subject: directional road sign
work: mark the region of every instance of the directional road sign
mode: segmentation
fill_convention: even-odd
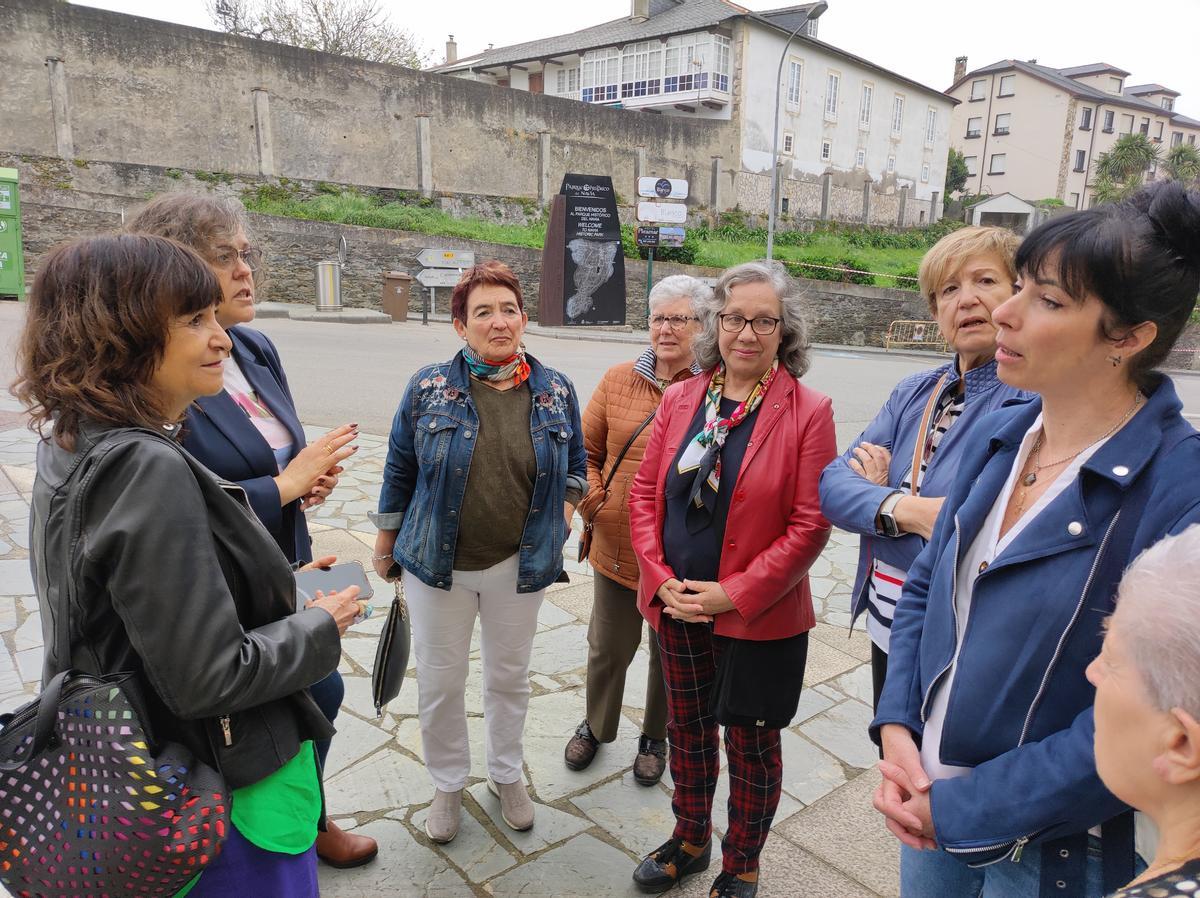
[[[679,203],[639,202],[637,208],[637,220],[646,222],[681,223],[686,222],[687,210],[686,205]]]
[[[423,286],[432,288],[456,286],[460,279],[462,273],[459,269],[437,268],[427,268],[420,271],[417,275],[417,279]]]
[[[426,248],[417,255],[417,262],[425,268],[464,269],[473,266],[475,261],[474,251],[461,251]]]

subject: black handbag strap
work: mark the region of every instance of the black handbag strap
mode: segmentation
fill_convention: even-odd
[[[643,421],[628,439],[616,457],[616,459],[608,474],[603,486],[603,491],[607,492],[611,484],[622,461],[637,438],[655,417],[657,409],[651,411],[650,415]]]

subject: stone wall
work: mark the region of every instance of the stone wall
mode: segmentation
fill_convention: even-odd
[[[621,195],[632,197],[640,147],[646,171],[692,172],[705,185],[714,155],[736,161],[739,147],[734,123],[640,114],[341,57],[49,0],[0,0],[0,59],[4,59],[0,104],[5,116],[0,151],[75,160],[107,160],[233,175],[280,175],[291,178],[464,195],[538,198],[556,191],[566,171],[609,173]]]
[[[896,226],[909,227],[933,222],[930,202],[909,196],[905,203],[904,222],[900,221],[901,191],[890,182],[883,184],[872,182],[869,224],[879,226]],[[794,219],[821,220],[822,202],[822,183],[806,176],[780,178],[780,197],[788,200],[787,216]],[[848,223],[864,223],[862,186],[852,188],[834,182],[831,186],[828,219]],[[737,177],[737,205],[744,210],[770,209],[770,175],[741,171]]]

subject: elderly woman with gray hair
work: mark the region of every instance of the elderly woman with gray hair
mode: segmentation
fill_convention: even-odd
[[[1087,678],[1096,688],[1094,709],[1096,769],[1103,783],[1116,797],[1143,812],[1155,823],[1159,837],[1151,866],[1112,898],[1193,898],[1200,893],[1200,525],[1193,525],[1178,535],[1165,538],[1142,553],[1124,574],[1100,655],[1087,667]]]
[[[584,440],[588,455],[589,493],[577,508],[585,524],[581,555],[585,555],[595,571],[593,608],[588,631],[589,650],[586,686],[586,715],[565,748],[564,759],[568,768],[579,771],[590,765],[600,744],[616,740],[627,671],[642,639],[643,619],[637,608],[638,565],[631,543],[628,510],[629,489],[644,455],[651,424],[667,387],[700,372],[693,359],[692,342],[697,330],[697,306],[711,299],[712,289],[691,276],[677,275],[664,278],[651,291],[647,301],[650,344],[635,360],[621,363],[605,371],[583,414]],[[657,643],[651,640],[642,730],[633,769],[635,781],[647,787],[659,782],[666,765],[666,703]]]
[[[819,509],[818,476],[837,451],[830,399],[799,382],[810,364],[799,290],[778,262],[758,261],[728,269],[700,309],[701,329],[692,346],[703,375],[667,389],[629,499],[632,539],[640,570],[638,608],[656,631],[666,686],[675,829],[670,839],[643,859],[632,875],[642,891],[661,892],[710,865],[712,803],[720,767],[718,725],[724,725],[730,784],[727,830],[722,844],[723,868],[710,889],[710,898],[752,898],[757,892],[759,858],[779,801],[782,775],[780,732],[797,710],[807,651],[807,636],[815,621],[807,573],[826,543],[831,528]]]

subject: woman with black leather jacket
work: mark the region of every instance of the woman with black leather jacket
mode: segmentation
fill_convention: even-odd
[[[157,739],[177,741],[220,770],[231,793],[231,827],[218,856],[179,895],[318,895],[313,848],[321,798],[313,741],[328,737],[332,729],[305,689],[337,667],[341,635],[357,614],[356,588],[323,597],[297,613],[293,573],[283,553],[247,507],[244,491],[211,475],[173,441],[184,411],[198,396],[218,393],[230,341],[214,315],[222,293],[210,268],[192,251],[166,238],[124,235],[83,240],[60,247],[44,258],[35,281],[20,346],[15,394],[29,407],[32,426],[42,431],[32,505],[33,565],[47,651],[44,678],[70,668],[97,675],[133,670],[146,694],[150,728]],[[55,626],[68,622],[69,657],[58,657]]]

